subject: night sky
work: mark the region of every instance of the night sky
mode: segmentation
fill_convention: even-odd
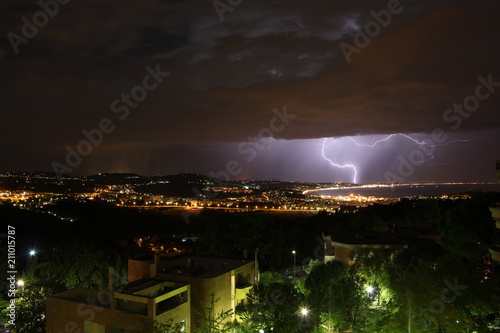
[[[0,27],[4,36],[0,45],[1,171],[51,171],[63,169],[72,176],[104,172],[132,172],[145,175],[180,173],[230,174],[231,179],[277,179],[324,182],[449,181],[491,181],[496,159],[500,158],[500,1],[489,1],[331,1],[293,1],[231,0],[210,1],[124,0],[41,0],[52,13],[45,14],[38,1],[2,0]],[[68,149],[80,155],[67,161]],[[95,142],[85,143],[85,129]]]

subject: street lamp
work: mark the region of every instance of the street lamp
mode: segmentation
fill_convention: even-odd
[[[367,298],[372,304],[372,305],[376,302],[377,307],[379,305],[380,297],[380,290],[376,285],[375,287],[368,285],[365,289],[367,293]]]
[[[293,257],[293,281],[295,281],[295,275],[296,259],[296,251],[294,250],[292,251]]]
[[[258,247],[255,251],[254,269],[254,286],[257,286],[258,280],[258,257],[257,259]]]
[[[33,249],[29,251],[29,255],[31,256],[35,256],[36,254],[36,250]]]
[[[309,310],[306,308],[301,308],[300,310],[300,314],[304,317],[308,316],[309,314]]]
[[[18,280],[17,282],[17,286],[20,287],[24,287],[24,283],[25,284],[23,280]]]

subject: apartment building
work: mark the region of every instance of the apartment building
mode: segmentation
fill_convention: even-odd
[[[215,304],[214,313],[231,310],[233,314],[227,321],[235,320],[236,305],[245,301],[247,294],[258,279],[258,268],[253,260],[196,256],[185,254],[156,254],[129,260],[128,284],[113,288],[113,277],[116,273],[110,268],[110,285],[108,289],[100,291],[81,288],[77,288],[49,296],[46,301],[46,332],[55,333],[141,333],[154,332],[153,328],[157,323],[178,324],[183,332],[191,332],[201,325],[202,318],[206,317],[212,295],[218,300]]]

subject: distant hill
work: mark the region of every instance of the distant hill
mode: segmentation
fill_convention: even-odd
[[[143,193],[149,193],[157,195],[174,196],[178,197],[191,198],[195,197],[199,193],[207,186],[217,186],[221,185],[242,186],[237,182],[223,182],[217,179],[203,175],[187,173],[183,173],[179,174],[166,176],[152,177],[151,183],[134,187],[137,191]]]

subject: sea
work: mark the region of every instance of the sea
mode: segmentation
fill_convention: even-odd
[[[396,185],[389,187],[362,187],[364,186],[344,188],[321,190],[310,192],[307,194],[314,195],[337,196],[342,196],[357,195],[366,197],[389,198],[417,197],[424,196],[428,197],[437,196],[459,194],[472,191],[493,192],[500,192],[500,183],[494,184],[433,184],[411,185]]]

